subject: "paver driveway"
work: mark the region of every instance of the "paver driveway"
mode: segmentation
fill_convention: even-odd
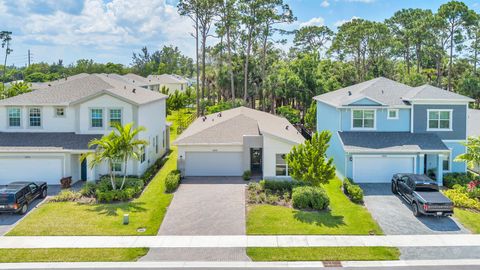
[[[246,233],[245,224],[245,181],[238,177],[191,177],[183,180],[179,188],[176,192],[160,228],[159,235],[242,235]]]
[[[175,194],[160,228],[159,235],[242,235],[246,234],[245,223],[245,182],[239,177],[192,177],[184,179]],[[250,261],[245,248],[153,248],[140,260],[147,261]]]
[[[427,216],[417,217],[413,216],[410,206],[405,203],[402,198],[392,193],[390,188],[390,184],[360,184],[364,191],[364,200],[366,206],[374,218],[379,223],[385,234],[430,234],[453,233],[468,233],[470,232],[466,229],[454,219],[449,217],[433,217]]]

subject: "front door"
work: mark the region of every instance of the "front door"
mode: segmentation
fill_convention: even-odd
[[[84,159],[81,164],[81,180],[86,181],[87,179],[87,161],[88,160]]]
[[[251,169],[252,173],[262,173],[262,158],[263,154],[262,152],[262,148],[251,148],[250,151]]]

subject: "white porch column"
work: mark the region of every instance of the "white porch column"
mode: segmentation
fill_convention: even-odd
[[[425,158],[425,154],[419,154],[418,157],[419,166],[418,167],[418,172],[416,173],[420,174],[424,174],[425,169],[424,167],[425,161],[424,163]]]
[[[96,179],[95,175],[96,167],[91,168],[90,165],[92,161],[93,157],[89,156],[88,155],[86,160],[87,164],[87,181],[95,181]]]
[[[437,166],[437,170],[436,174],[437,182],[439,186],[443,186],[443,162],[444,154],[438,154]]]

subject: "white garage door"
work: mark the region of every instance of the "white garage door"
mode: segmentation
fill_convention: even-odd
[[[353,178],[355,182],[362,183],[387,183],[391,181],[393,174],[398,173],[414,173],[414,157],[401,157],[403,156],[395,157],[353,157]]]
[[[241,152],[186,152],[185,168],[185,172],[186,176],[241,176],[243,173],[242,159],[243,153]]]
[[[0,185],[3,185],[13,181],[43,181],[49,184],[58,184],[63,175],[63,160],[60,158],[16,158],[8,157],[8,158],[0,156]]]

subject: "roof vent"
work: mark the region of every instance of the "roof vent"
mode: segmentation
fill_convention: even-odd
[[[126,89],[126,85],[124,85],[124,89]]]
[[[132,93],[136,93],[136,89],[134,88],[133,87]]]
[[[351,96],[352,94],[352,92],[350,91],[348,91],[348,95]]]
[[[289,130],[289,126],[288,125],[284,128],[287,130]]]
[[[384,90],[380,91],[383,93],[381,94],[384,94]]]
[[[222,113],[221,112],[217,114],[218,117],[222,117]]]

